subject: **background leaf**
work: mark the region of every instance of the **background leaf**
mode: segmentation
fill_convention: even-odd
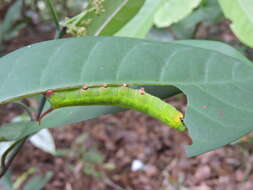
[[[144,3],[144,0],[116,0],[118,1],[111,0],[107,0],[103,2],[101,7],[99,8],[98,9],[99,5],[94,5],[95,0],[91,0],[89,4],[87,9],[93,8],[97,8],[96,9],[95,11],[87,12],[87,13],[83,18],[84,22],[79,23],[77,26],[86,26],[87,34],[88,35],[92,35],[96,36],[101,35],[108,35],[108,36],[112,35],[122,28],[131,18],[135,16]],[[88,24],[83,24],[86,22]],[[79,17],[79,14],[78,16],[75,17]]]
[[[174,33],[175,33],[177,37],[181,39],[185,39],[192,38],[196,25],[199,23],[211,24],[215,22],[220,18],[221,18],[223,14],[222,13],[219,5],[217,1],[215,0],[211,1],[207,1],[204,5],[200,7],[191,14],[184,19],[174,24],[172,24],[171,28]]]
[[[201,0],[190,0],[192,1],[186,0],[165,0],[163,4],[159,10],[157,12],[154,17],[154,24],[158,27],[167,27],[174,23],[175,23],[184,18],[191,13],[194,8],[195,8],[200,4]]]
[[[24,186],[23,190],[41,190],[48,182],[53,176],[53,173],[52,172],[48,172],[44,175],[41,175],[35,176],[27,182],[28,183]]]
[[[13,142],[0,142],[0,158],[1,158],[3,154],[9,147]]]
[[[112,18],[109,22],[107,21],[107,26],[98,34],[104,36],[109,36],[115,34],[120,29],[137,14],[140,9],[143,5],[145,1],[143,0],[137,0],[139,1],[133,0],[124,0],[124,5],[119,6],[117,11],[116,9],[115,11]],[[115,1],[112,1],[114,2],[110,4],[115,4]],[[106,19],[108,20],[110,19]]]
[[[13,189],[16,190],[21,188],[22,184],[26,181],[27,181],[27,180],[30,176],[36,172],[36,168],[29,168],[29,169],[22,173],[22,175],[18,176],[13,184]]]
[[[37,122],[23,121],[25,122],[16,122],[3,125],[0,128],[0,142],[8,141],[12,141],[20,139],[26,136],[34,133],[37,132],[42,129]]]
[[[0,79],[2,83],[0,89],[1,102],[7,102],[14,99],[32,95],[52,89],[80,87],[84,84],[93,85],[106,83],[113,84],[127,83],[131,85],[175,85],[187,95],[188,101],[188,108],[186,114],[185,121],[194,143],[188,149],[188,154],[192,156],[208,151],[234,141],[252,130],[252,117],[253,107],[252,99],[253,65],[234,50],[220,43],[178,41],[165,43],[124,38],[110,38],[87,37],[81,38],[48,41],[18,50],[0,59]]]
[[[42,150],[51,154],[54,154],[56,150],[54,141],[53,137],[48,129],[42,129],[37,133],[29,138],[29,139],[33,145]]]
[[[154,16],[157,11],[163,4],[163,1],[165,0],[145,0],[145,3],[136,16],[119,31],[115,34],[115,36],[130,37],[140,38],[144,38],[147,34],[151,28],[153,24],[153,20]]]
[[[24,24],[20,24],[16,26],[16,29],[11,30],[15,23],[16,22],[21,18],[22,4],[22,0],[17,0],[11,7],[6,14],[4,18],[4,22],[0,25],[0,40],[15,36],[17,32],[25,26]]]
[[[10,171],[7,171],[5,175],[0,179],[0,188],[2,188],[4,190],[13,190],[12,178],[11,173]]]
[[[247,45],[251,47],[253,47],[253,5],[252,0],[232,0],[234,1],[228,0],[219,0],[219,2],[224,13],[226,18],[230,19],[232,23],[231,22],[230,26],[232,30],[239,39],[242,42]]]

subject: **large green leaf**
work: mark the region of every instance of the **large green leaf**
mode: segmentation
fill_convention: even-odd
[[[231,20],[232,23],[230,25],[231,28],[237,37],[245,44],[251,47],[253,47],[253,4],[252,0],[219,0],[219,2],[224,13],[227,18]]]
[[[115,34],[116,36],[129,37],[144,38],[147,34],[151,28],[153,24],[154,16],[157,11],[163,4],[164,0],[145,0],[145,3],[136,16],[130,21],[119,31]]]
[[[174,85],[181,89],[188,97],[188,106],[185,118],[186,124],[194,143],[188,149],[188,155],[196,155],[219,147],[237,139],[252,130],[251,126],[253,109],[251,98],[253,89],[251,84],[253,80],[253,65],[234,50],[218,43],[178,41],[165,43],[124,38],[105,38],[87,37],[81,38],[48,41],[18,50],[0,59],[0,99],[2,103],[43,92],[49,89],[54,89],[80,87],[84,84],[92,85],[105,83],[116,84],[127,83],[131,85]]]
[[[157,27],[167,27],[174,23],[178,22],[179,21],[184,18],[191,13],[194,8],[195,8],[200,4],[201,0],[190,0],[192,1],[186,0],[166,0],[161,7],[157,12],[154,17],[154,22]]]

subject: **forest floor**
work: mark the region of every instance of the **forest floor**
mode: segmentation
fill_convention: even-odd
[[[107,115],[91,120],[54,129],[50,129],[54,137],[58,151],[58,156],[53,156],[36,148],[29,142],[27,142],[11,167],[15,178],[32,167],[37,168],[37,173],[53,172],[53,177],[44,189],[47,190],[79,190],[83,189],[96,190],[201,190],[253,190],[253,164],[252,145],[248,143],[243,143],[235,145],[228,145],[224,147],[193,158],[187,158],[184,149],[190,142],[190,139],[186,133],[181,133],[169,128],[158,121],[138,112],[129,111],[111,115]],[[4,52],[9,52],[26,45],[36,42],[52,39],[52,33],[43,31],[38,28],[31,30],[22,30],[18,37],[5,42],[4,47]],[[10,104],[0,107],[0,121],[3,123],[10,121],[14,116],[20,114],[21,110]],[[186,106],[186,98],[180,95],[167,100],[181,110],[185,112]],[[224,41],[232,41],[234,38],[225,26],[224,34],[220,32],[219,37]]]

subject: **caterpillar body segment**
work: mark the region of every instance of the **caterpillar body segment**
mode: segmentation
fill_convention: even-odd
[[[123,86],[118,87],[107,87],[93,88],[89,88],[57,92],[46,96],[51,105],[51,109],[57,109],[63,107],[73,106],[98,105],[112,105],[121,107],[125,108],[129,108],[146,114],[151,116],[159,120],[163,123],[168,125],[180,131],[184,131],[186,129],[182,120],[183,114],[174,107],[158,98],[147,93],[143,90],[134,89]]]

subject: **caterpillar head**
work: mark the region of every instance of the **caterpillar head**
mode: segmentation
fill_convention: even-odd
[[[175,125],[177,129],[181,131],[185,131],[186,129],[183,119],[184,117],[182,113],[180,112],[178,112],[177,118],[176,116],[174,121],[176,125]]]

